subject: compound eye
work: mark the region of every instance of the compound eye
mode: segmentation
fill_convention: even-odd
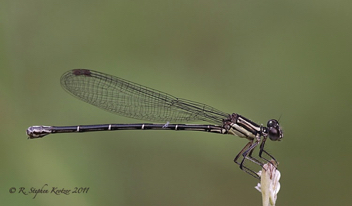
[[[268,135],[271,140],[275,141],[280,140],[283,136],[282,131],[277,120],[273,119],[269,120],[267,124],[268,130]]]
[[[280,132],[278,131],[279,130],[273,127],[270,127],[269,130],[269,138],[274,141],[276,141],[280,139],[281,139],[280,134]]]
[[[277,127],[278,123],[278,121],[274,119],[272,119],[268,121],[267,126],[268,127]]]

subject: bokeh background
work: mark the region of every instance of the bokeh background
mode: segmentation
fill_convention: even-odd
[[[246,144],[246,140],[232,136],[192,132],[152,131],[130,131],[50,135],[42,139],[27,140],[25,132],[30,125],[67,125],[109,123],[139,123],[143,121],[126,118],[109,113],[75,99],[61,88],[59,81],[61,75],[68,70],[76,68],[88,68],[121,77],[171,94],[175,96],[205,103],[228,113],[239,113],[259,123],[265,124],[269,118],[280,118],[285,134],[282,142],[267,142],[267,150],[279,160],[282,176],[277,205],[351,205],[352,196],[351,159],[351,118],[352,8],[350,1],[179,1],[92,1],[2,0],[0,8],[0,117],[1,205],[193,205],[261,205],[261,194],[254,189],[258,181],[243,172],[233,163],[233,159],[240,149]],[[49,190],[53,187],[69,189],[76,187],[90,187],[88,193],[64,195],[44,194],[18,194],[19,188],[42,188],[46,183]],[[17,190],[14,194],[8,191],[13,187]]]

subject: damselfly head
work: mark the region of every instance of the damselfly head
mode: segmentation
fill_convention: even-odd
[[[283,132],[280,126],[278,121],[274,119],[272,119],[268,121],[267,125],[268,131],[268,135],[271,140],[276,141],[280,141],[283,137]]]

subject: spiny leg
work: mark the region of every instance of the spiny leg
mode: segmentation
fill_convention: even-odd
[[[253,152],[255,149],[252,149],[249,153],[247,157],[247,159],[248,159],[257,164],[261,166],[262,168],[263,166],[265,164],[256,158],[252,156]]]
[[[269,160],[264,157],[262,157],[262,154],[263,152],[267,155],[274,161],[277,166],[278,164],[278,163],[274,157],[266,151],[264,150],[264,146],[267,138],[265,137],[262,141],[261,145],[260,146],[259,157],[267,161],[268,162],[272,163],[271,160]],[[276,167],[274,164],[273,165]]]
[[[251,153],[252,153],[252,151],[258,143],[254,143],[253,145],[253,141],[249,142],[245,145],[245,146],[237,155],[234,159],[234,162],[239,165],[240,165],[240,169],[244,171],[254,177],[258,179],[260,179],[259,175],[254,171],[244,165],[244,162],[247,158],[253,162],[257,163],[256,162],[250,158],[247,157],[248,152]],[[238,159],[242,154],[243,158],[241,162],[236,161],[238,160]]]
[[[251,161],[256,164],[260,165],[261,166],[264,164],[260,162],[260,161],[256,159],[251,156],[255,148],[259,143],[260,139],[258,141],[257,139],[254,143],[253,142],[247,150],[243,152],[242,156],[244,157],[241,163],[242,164],[244,163],[245,159],[247,159]]]

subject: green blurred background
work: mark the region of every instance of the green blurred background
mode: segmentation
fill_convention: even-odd
[[[59,78],[65,71],[76,68],[88,68],[121,77],[171,94],[175,96],[205,103],[228,113],[240,113],[256,122],[266,124],[268,119],[281,117],[280,121],[285,133],[283,142],[267,142],[267,150],[279,160],[282,176],[277,205],[351,205],[351,146],[352,140],[349,130],[352,112],[351,106],[352,18],[352,3],[348,1],[110,1],[92,1],[2,0],[0,10],[0,55],[0,80],[1,192],[0,197],[1,205],[127,205],[261,205],[261,194],[254,189],[257,181],[240,170],[233,162],[233,158],[245,144],[246,140],[231,136],[192,132],[150,131],[130,131],[52,135],[36,140],[27,140],[25,130],[32,125],[67,125],[109,123],[138,123],[143,121],[116,116],[75,99],[61,88]],[[48,184],[47,190],[53,187],[69,189],[76,187],[90,187],[88,194],[55,195],[51,194],[25,195],[17,193],[19,187],[40,189],[44,184]],[[17,191],[13,195],[8,191],[14,186]]]

